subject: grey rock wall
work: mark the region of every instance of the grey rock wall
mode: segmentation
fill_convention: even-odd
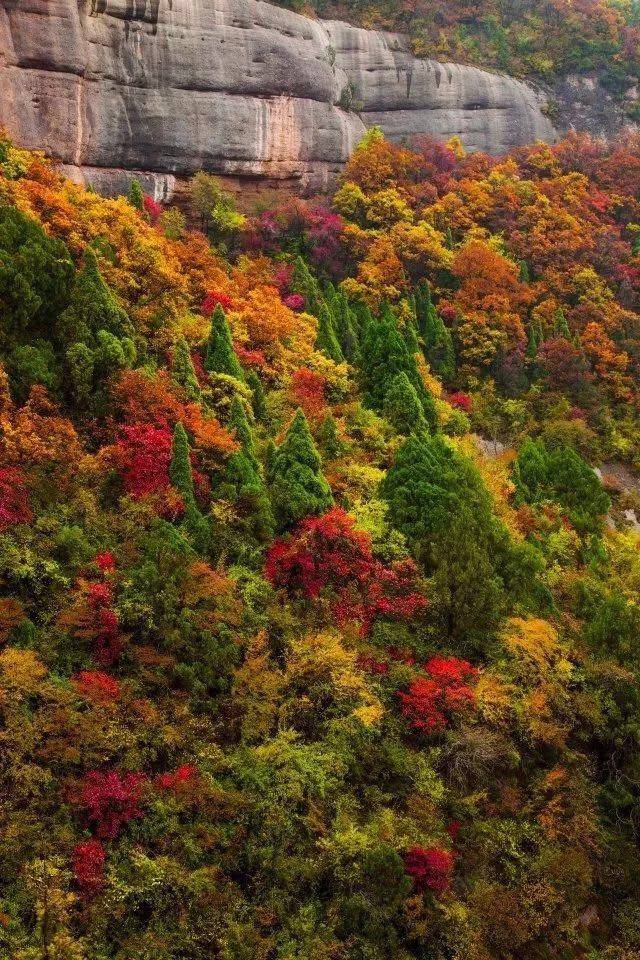
[[[0,121],[22,145],[43,149],[61,159],[70,171],[106,191],[120,189],[135,170],[158,195],[169,196],[177,181],[202,168],[228,176],[296,182],[300,189],[321,189],[339,170],[368,125],[378,123],[390,137],[401,139],[413,133],[430,133],[445,138],[458,133],[468,147],[497,153],[536,139],[554,140],[555,133],[534,90],[514,79],[464,66],[414,60],[402,36],[358,29],[336,21],[315,21],[257,0],[0,0]]]

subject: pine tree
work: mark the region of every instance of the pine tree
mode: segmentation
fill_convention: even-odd
[[[294,292],[300,294],[305,300],[305,311],[319,317],[321,307],[324,302],[318,282],[312,275],[306,263],[302,257],[298,256],[295,262],[293,275],[290,285],[290,289]]]
[[[534,503],[548,485],[549,475],[549,461],[547,451],[543,444],[527,437],[521,447],[515,462],[513,472],[513,478],[516,489],[516,498],[519,502]]]
[[[419,432],[427,427],[422,405],[415,389],[404,371],[395,377],[391,383],[384,400],[383,411],[385,417],[398,432],[407,435],[413,432]]]
[[[325,302],[319,308],[317,337],[315,345],[315,349],[320,351],[335,362],[340,363],[344,362],[344,357],[336,335],[332,316]]]
[[[250,370],[247,376],[246,381],[252,392],[251,403],[255,419],[260,423],[266,423],[268,419],[268,412],[265,394],[261,379],[255,371]]]
[[[471,462],[454,451],[440,434],[433,435],[424,433],[410,435],[398,451],[395,462],[387,473],[380,486],[381,494],[388,504],[388,520],[406,536],[416,556],[423,558],[428,555],[433,537],[450,523],[453,515],[465,507],[482,527],[489,527],[492,518],[491,499],[479,473]]]
[[[241,444],[243,452],[256,471],[259,469],[259,464],[255,454],[255,448],[252,431],[247,417],[245,407],[240,397],[236,394],[233,398],[230,406],[229,417],[227,423],[227,427],[231,432],[235,432],[236,438]]]
[[[112,292],[102,278],[94,252],[87,247],[84,256],[84,264],[82,269],[76,276],[68,306],[60,318],[58,326],[58,334],[65,343],[82,342],[91,344],[99,330],[105,330],[117,337],[129,337],[133,335],[133,328],[126,313],[119,305]]]
[[[357,319],[349,304],[347,297],[341,292],[335,296],[332,307],[334,315],[336,332],[345,360],[350,363],[354,362],[357,356],[358,348],[358,326]]]
[[[426,282],[417,286],[415,294],[416,316],[418,330],[423,342],[423,354],[436,374],[446,381],[452,380],[455,375],[455,354],[451,334],[438,313],[432,301],[430,287]]]
[[[89,402],[93,388],[95,363],[93,351],[84,343],[79,342],[71,345],[66,352],[66,365],[74,401],[81,407],[86,406]]]
[[[191,357],[189,346],[184,338],[180,338],[174,345],[172,357],[172,372],[173,378],[183,389],[188,399],[196,401],[201,397],[201,392]]]
[[[556,311],[555,320],[555,332],[569,341],[571,341],[571,334],[566,317],[561,307]]]
[[[397,375],[404,372],[415,389],[422,404],[428,404],[428,395],[418,371],[414,355],[410,352],[405,339],[399,330],[396,318],[388,309],[385,314],[371,321],[363,339],[360,354],[361,382],[369,404],[376,410],[382,410],[387,391]]]
[[[344,451],[344,447],[339,437],[336,422],[333,414],[329,411],[323,419],[318,429],[317,435],[319,444],[326,457],[330,459],[335,459]]]
[[[231,335],[225,314],[219,303],[213,313],[211,320],[211,329],[206,347],[204,364],[206,371],[228,375],[243,381],[244,375],[242,369],[233,348]]]
[[[464,507],[452,515],[450,522],[437,534],[432,553],[432,564],[435,571],[430,596],[432,613],[440,635],[446,638],[453,648],[464,650],[465,654],[483,654],[500,621],[504,596],[504,585],[495,568],[490,541],[469,510]]]
[[[140,183],[137,179],[133,179],[130,184],[127,196],[127,199],[131,206],[140,211],[144,210],[144,193]]]
[[[185,504],[195,504],[192,471],[190,457],[190,447],[186,430],[181,422],[177,422],[174,429],[171,459],[169,469],[169,475],[172,485],[182,496]]]
[[[537,357],[540,343],[539,336],[539,330],[536,323],[532,322],[529,328],[528,341],[525,355],[529,360],[534,361]]]
[[[297,522],[306,516],[323,512],[332,505],[333,499],[330,488],[321,470],[321,461],[313,441],[306,418],[302,410],[298,409],[281,445],[277,448],[270,466],[271,484],[271,497],[275,515],[280,527],[287,527]]]
[[[267,542],[273,535],[275,524],[271,502],[264,483],[260,475],[257,460],[251,458],[243,448],[230,457],[226,467],[224,479],[218,491],[218,495],[232,503],[237,509],[237,525],[246,532],[251,534],[260,542]]]

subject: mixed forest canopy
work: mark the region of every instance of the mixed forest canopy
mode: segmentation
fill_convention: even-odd
[[[539,80],[550,80],[571,73],[600,73],[606,86],[615,94],[623,94],[640,71],[640,6],[637,0],[470,0],[305,0],[277,0],[280,4],[302,13],[346,20],[368,28],[380,28],[408,33],[415,54],[420,57],[473,64]]]
[[[638,471],[640,467],[640,139],[631,136],[609,147],[582,136],[493,158],[422,138],[400,148],[373,129],[357,148],[328,204],[293,199],[243,215],[216,179],[200,173],[190,186],[197,231],[178,208],[161,206],[134,184],[127,198],[105,199],[68,181],[43,157],[0,140],[0,954],[14,960],[610,960],[635,960],[640,954],[640,583]]]

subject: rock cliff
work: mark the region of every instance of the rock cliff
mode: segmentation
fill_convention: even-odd
[[[319,189],[338,171],[367,126],[375,122],[396,140],[414,133],[431,133],[444,138],[459,133],[468,148],[498,153],[537,138],[552,140],[555,134],[536,92],[512,78],[462,66],[415,60],[401,35],[358,29],[337,21],[315,21],[257,0],[0,0],[0,121],[20,143],[58,156],[72,172],[104,191],[121,188],[133,170],[158,197],[172,193],[176,181],[202,168],[235,177],[296,181],[300,189]]]

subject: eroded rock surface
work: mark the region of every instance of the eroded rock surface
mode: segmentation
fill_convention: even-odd
[[[554,140],[555,133],[534,90],[512,78],[458,65],[415,60],[402,36],[358,29],[336,21],[315,21],[257,0],[0,0],[0,122],[25,146],[45,149],[103,191],[121,189],[132,170],[146,174],[146,184],[159,196],[169,196],[176,181],[202,168],[234,177],[297,181],[300,188],[319,189],[338,171],[368,125],[378,122],[388,135],[399,140],[413,133],[430,133],[445,138],[459,133],[468,148],[498,152],[538,139]]]

